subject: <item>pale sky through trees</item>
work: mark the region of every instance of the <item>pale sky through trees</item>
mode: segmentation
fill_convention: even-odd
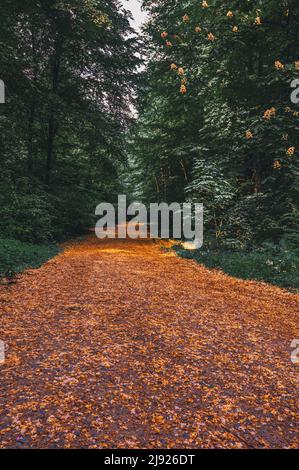
[[[141,5],[139,0],[122,0],[123,5],[126,9],[131,11],[134,19],[132,25],[135,29],[139,29],[146,18],[146,13],[143,11],[141,11]]]

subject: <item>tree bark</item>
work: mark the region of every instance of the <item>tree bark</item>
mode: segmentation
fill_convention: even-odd
[[[55,103],[51,102],[50,105],[50,111],[48,123],[47,155],[46,168],[46,175],[45,180],[48,187],[51,183],[51,179],[53,168],[54,152],[54,148],[55,138],[57,134],[57,126],[55,114]],[[57,32],[57,37],[55,41],[55,45],[52,60],[52,99],[56,98],[59,85],[59,77],[61,60],[62,46],[61,38]]]
[[[27,158],[27,166],[29,175],[31,175],[33,171],[34,149],[34,126],[36,114],[36,88],[35,90],[37,80],[38,68],[36,50],[36,42],[35,31],[32,23],[31,32],[32,58],[33,60],[33,89],[31,95],[31,100],[29,117],[28,128]]]

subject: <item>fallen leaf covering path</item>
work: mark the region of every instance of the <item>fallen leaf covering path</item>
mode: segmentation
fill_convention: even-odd
[[[277,448],[298,446],[298,367],[290,361],[291,341],[299,336],[298,329],[299,296],[266,284],[234,279],[218,271],[211,271],[191,261],[180,259],[152,241],[113,240],[101,241],[91,234],[82,241],[67,244],[64,252],[38,269],[25,272],[15,284],[0,287],[0,338],[8,344],[5,363],[0,366],[0,447],[7,448],[82,448]]]

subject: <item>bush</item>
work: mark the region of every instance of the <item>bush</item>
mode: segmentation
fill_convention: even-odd
[[[24,178],[23,180],[19,180],[19,185],[17,189],[13,184],[0,187],[0,236],[6,239],[15,239],[23,242],[37,244],[47,244],[57,241],[65,240],[71,236],[84,233],[89,228],[94,225],[94,210],[97,204],[97,195],[83,190],[71,188],[52,188],[51,192],[47,192],[41,185],[29,185],[28,179]]]
[[[209,251],[197,250],[191,251],[183,249],[180,245],[174,246],[174,250],[181,256],[189,259],[193,259],[209,268],[214,268],[219,269],[228,274],[235,277],[260,281],[265,281],[278,286],[292,288],[299,288],[299,257],[297,252],[284,249],[281,247],[268,244],[261,248],[254,251],[225,251],[227,250]]]
[[[28,268],[36,268],[57,254],[59,250],[55,245],[34,245],[22,242],[16,240],[0,238],[0,277],[10,277],[17,273],[21,272]]]
[[[6,187],[1,187],[0,196],[0,231],[1,237],[11,239],[16,239],[24,242],[42,244],[48,243],[53,241],[52,230],[52,226],[53,216],[51,215],[52,209],[48,195],[39,188],[25,188],[26,180],[25,181],[20,181],[18,189],[12,185],[10,188]]]

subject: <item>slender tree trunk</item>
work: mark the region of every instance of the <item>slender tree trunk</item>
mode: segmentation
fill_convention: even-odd
[[[156,186],[156,190],[158,194],[160,193],[160,189],[157,177],[156,176],[155,174],[154,177],[154,178]]]
[[[49,119],[48,128],[48,132],[47,151],[46,172],[46,184],[49,185],[51,184],[51,178],[53,162],[53,153],[55,134],[55,129],[54,116],[52,112],[51,111],[51,115]]]
[[[31,106],[30,109],[30,113],[28,129],[28,148],[27,163],[28,171],[29,175],[31,175],[33,171],[33,163],[34,145],[33,140],[34,142],[34,131],[35,113],[36,109],[35,98],[36,97],[32,96]]]
[[[57,133],[57,129],[55,113],[55,105],[52,101],[50,104],[50,111],[48,123],[47,155],[46,168],[46,175],[45,180],[47,185],[51,185],[51,178],[53,169],[54,149],[55,138]],[[52,61],[52,95],[53,99],[56,98],[59,85],[59,77],[61,58],[61,49],[62,47],[61,38],[58,36],[55,42],[55,49]]]
[[[291,55],[291,50],[290,35],[291,17],[291,9],[289,6],[288,10],[287,25],[287,39],[288,43],[287,44],[286,59],[287,63],[289,63]]]
[[[254,193],[257,194],[261,192],[262,188],[261,166],[260,162],[260,158],[258,155],[254,160],[254,164],[252,172],[252,178],[254,182]],[[263,56],[261,52],[259,52],[258,55],[258,63],[257,72],[258,70],[257,76],[261,78],[263,71]]]
[[[180,162],[184,175],[185,181],[188,182],[188,178],[185,166],[183,160],[180,160]]]
[[[254,189],[254,193],[257,194],[261,192],[261,179],[260,172],[256,167],[253,171]]]
[[[35,31],[32,23],[31,32],[32,55],[33,63],[33,88],[31,96],[31,100],[29,117],[28,128],[27,156],[27,166],[29,175],[31,175],[33,171],[34,149],[34,128],[36,113],[36,88],[35,90],[37,80],[38,68],[36,50],[36,42]]]

